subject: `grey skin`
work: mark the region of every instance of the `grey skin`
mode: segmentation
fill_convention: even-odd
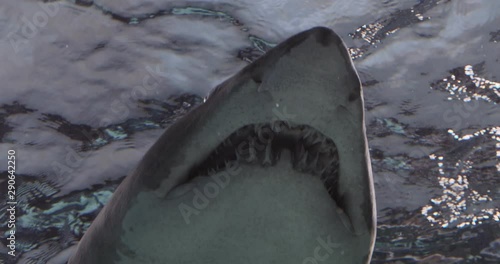
[[[342,263],[370,263],[376,229],[376,214],[372,175],[365,131],[363,101],[360,81],[342,40],[330,28],[316,27],[291,37],[214,89],[205,102],[168,128],[142,159],[135,171],[124,180],[84,236],[69,263]]]

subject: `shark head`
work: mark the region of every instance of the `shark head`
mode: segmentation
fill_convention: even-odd
[[[376,222],[373,183],[364,122],[363,98],[360,81],[342,40],[330,28],[316,27],[291,37],[214,89],[204,103],[170,126],[146,154],[134,172],[123,181],[82,239],[70,263],[253,263],[257,261],[264,263],[370,263],[375,238]]]

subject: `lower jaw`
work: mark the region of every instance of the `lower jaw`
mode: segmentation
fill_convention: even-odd
[[[143,223],[134,225],[133,231],[127,232],[122,236],[122,241],[126,241],[126,247],[137,256],[151,256],[167,263],[312,263],[310,258],[315,258],[315,254],[331,259],[323,262],[353,263],[355,250],[347,246],[355,243],[355,239],[344,225],[343,215],[339,213],[339,209],[326,190],[320,177],[312,177],[307,173],[299,171],[289,162],[294,154],[285,148],[281,153],[281,157],[272,167],[246,163],[235,163],[237,167],[230,170],[222,169],[210,177],[202,176],[194,177],[191,181],[174,189],[165,199],[155,198],[147,201],[147,209],[150,213]],[[322,241],[334,240],[335,246],[329,249],[322,248]],[[230,176],[222,179],[223,185],[215,177],[225,174]],[[129,230],[126,220],[123,229]],[[145,210],[139,206],[132,210]]]

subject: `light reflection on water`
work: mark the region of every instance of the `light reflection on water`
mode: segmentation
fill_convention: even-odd
[[[355,5],[348,1],[313,1],[288,3],[284,1],[247,1],[171,4],[163,1],[149,0],[144,4],[134,1],[80,1],[78,5],[63,1],[38,4],[26,0],[1,6],[0,52],[4,60],[1,67],[0,126],[1,152],[14,148],[26,163],[19,167],[19,199],[24,201],[19,208],[19,249],[27,253],[21,256],[18,263],[45,262],[76,243],[123,176],[127,174],[166,127],[202,101],[208,91],[290,35],[317,25],[329,26],[339,33],[346,42],[363,82],[367,112],[367,128],[375,178],[379,219],[378,239],[372,263],[498,263],[500,256],[499,204],[500,200],[500,121],[499,48],[500,2],[471,0],[453,1],[360,1]],[[50,4],[58,6],[54,9],[41,8]],[[0,219],[7,217],[2,208]],[[6,251],[0,244],[0,254]]]

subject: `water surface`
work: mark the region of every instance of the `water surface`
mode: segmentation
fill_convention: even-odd
[[[8,0],[0,5],[0,77],[3,83],[0,89],[0,153],[16,150],[18,183],[17,258],[7,257],[5,245],[6,226],[1,227],[0,255],[10,263],[63,263],[117,185],[169,125],[202,101],[212,88],[289,36],[315,26],[327,26],[336,31],[346,42],[364,85],[367,130],[374,173],[378,212],[378,236],[372,263],[498,263],[500,259],[500,82],[500,1],[490,0],[356,1],[311,0],[307,1],[227,1],[106,0],[48,1]],[[7,164],[2,156],[0,167],[0,187],[6,191]],[[8,216],[2,207],[0,218],[4,224]]]

